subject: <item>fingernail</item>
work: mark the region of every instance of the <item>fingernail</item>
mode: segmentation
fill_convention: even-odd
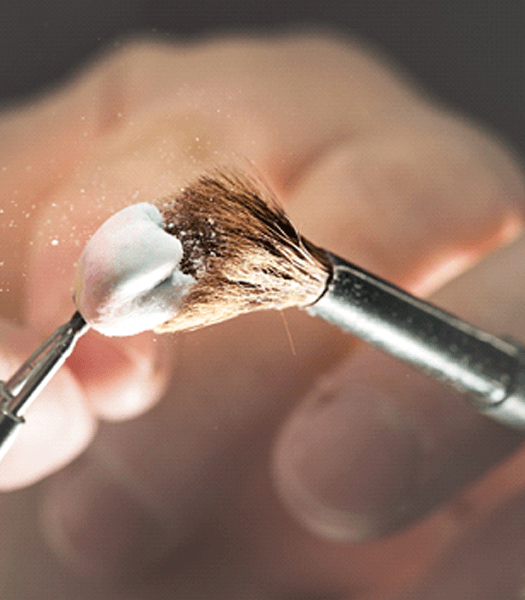
[[[284,501],[295,515],[310,529],[324,537],[349,541],[363,541],[382,535],[397,525],[408,510],[412,488],[416,478],[415,449],[416,439],[391,398],[366,384],[355,383],[338,386],[327,383],[317,389],[284,430],[277,446],[276,464],[278,486]]]
[[[42,517],[44,534],[59,557],[73,569],[84,575],[99,578],[126,579],[139,577],[149,567],[162,558],[170,546],[168,529],[154,513],[135,493],[115,479],[103,464],[93,459],[88,453],[50,481],[45,500]]]

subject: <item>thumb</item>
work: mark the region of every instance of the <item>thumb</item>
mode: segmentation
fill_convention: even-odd
[[[458,394],[376,350],[363,349],[324,380],[294,417],[280,440],[278,463],[279,483],[285,499],[294,513],[310,527],[325,536],[354,541],[380,536],[410,524],[437,507],[516,448],[523,438],[517,433],[506,429],[478,413]],[[494,254],[443,288],[433,300],[437,304],[492,333],[511,332],[516,339],[525,340],[525,314],[523,300],[525,293],[525,238],[521,238],[510,246]]]
[[[478,414],[460,396],[376,350],[360,348],[335,371],[327,375],[293,415],[279,437],[275,459],[278,490],[294,515],[321,536],[356,542],[384,535],[416,520],[487,469],[515,447],[520,437]],[[510,225],[519,223],[524,188],[519,172],[495,144],[468,136],[458,127],[451,137],[419,136],[411,141],[405,130],[397,137],[342,148],[332,158],[320,164],[316,174],[306,183],[297,201],[323,210],[321,189],[347,208],[348,219],[316,220],[324,225],[319,238],[315,235],[319,227],[315,221],[311,225],[312,239],[387,279],[421,291],[440,269],[450,277],[450,266],[455,274],[509,238]],[[523,304],[525,240],[493,254],[470,271],[452,281],[433,298],[435,304],[496,335],[509,334],[525,340]]]

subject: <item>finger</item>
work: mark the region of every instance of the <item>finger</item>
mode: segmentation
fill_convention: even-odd
[[[522,175],[513,160],[489,137],[446,114],[430,112],[415,125],[394,122],[388,131],[343,141],[326,149],[296,185],[286,209],[303,235],[319,245],[350,260],[360,266],[420,294],[425,294],[466,269],[482,256],[514,238],[522,227],[525,191]]]
[[[525,592],[524,577],[525,546],[524,542],[525,522],[525,498],[521,493],[500,507],[484,522],[479,524],[459,541],[452,550],[447,553],[416,588],[402,596],[402,600],[436,600],[444,598],[451,600],[498,600],[502,598],[520,600]]]
[[[146,523],[153,520],[166,532],[170,543],[162,549],[174,553],[206,523],[212,513],[245,483],[253,469],[266,467],[265,453],[275,432],[275,424],[283,418],[290,406],[311,382],[313,375],[335,361],[346,348],[344,339],[326,338],[324,328],[318,328],[316,337],[308,327],[309,317],[290,317],[296,354],[292,354],[280,314],[269,313],[265,315],[252,315],[175,338],[172,342],[177,358],[172,367],[170,384],[160,402],[139,419],[116,424],[103,424],[83,463],[75,463],[51,480],[43,514],[45,531],[57,553],[78,567],[91,566],[93,572],[119,578],[151,564],[145,551],[149,546]],[[124,550],[128,537],[123,523],[143,533],[128,541],[135,547]],[[121,527],[113,528],[105,524],[112,516]],[[322,339],[325,351],[318,351]],[[305,334],[300,333],[303,325],[307,325]]]
[[[335,80],[345,72],[362,78],[364,87],[351,112],[353,124],[361,126],[365,95],[379,83],[407,102],[414,102],[409,91],[403,94],[400,87],[378,67],[367,84],[370,60],[356,52],[355,58],[344,45],[310,38],[289,39],[285,37],[274,45],[243,41],[205,45],[195,52],[187,54],[163,44],[135,44],[101,62],[86,76],[92,83],[86,102],[100,106],[99,122],[114,124],[108,135],[108,127],[96,132],[99,138],[83,169],[71,173],[68,181],[49,196],[31,225],[32,238],[30,247],[28,317],[31,324],[45,334],[55,327],[70,313],[74,264],[86,240],[109,215],[133,201],[151,202],[177,191],[196,173],[200,173],[211,163],[228,163],[242,155],[268,171],[274,184],[283,186],[283,164],[292,162],[297,176],[303,155],[317,152],[343,130],[341,119],[348,111],[339,106],[351,87],[339,88],[318,100],[309,93],[313,84],[304,60],[305,52],[312,53],[335,66],[329,77]],[[109,341],[88,333],[71,362],[98,416],[115,419],[136,415],[151,405],[162,386],[157,348],[150,335],[122,341]],[[312,97],[308,128],[298,116],[290,120],[291,96]],[[78,362],[84,353],[94,360],[89,369],[79,367]],[[285,76],[288,90],[283,103],[277,102]],[[278,68],[268,66],[276,56],[284,57]],[[104,368],[115,376],[105,375],[102,387],[100,375]],[[328,110],[328,105],[338,106],[338,111]]]
[[[0,490],[8,490],[29,485],[60,468],[75,458],[91,440],[95,430],[95,422],[87,408],[83,391],[67,368],[63,368],[43,391],[39,397],[39,401],[32,405],[24,415],[26,422],[20,429],[13,445],[0,464]],[[28,352],[37,348],[41,342],[35,334],[15,327],[5,322],[1,322],[2,346],[0,353],[0,379],[7,380],[28,357]]]
[[[479,416],[458,396],[377,351],[363,349],[323,380],[283,430],[275,454],[278,488],[293,514],[320,535],[352,541],[381,536],[419,518],[515,448],[520,438]],[[331,154],[305,182],[295,202],[314,204],[326,185],[334,203],[348,203],[350,218],[339,220],[334,233],[320,215],[308,225],[323,244],[386,277],[419,290],[434,286],[433,269],[445,266],[444,279],[475,261],[491,246],[502,243],[519,228],[522,187],[517,169],[509,181],[505,170],[485,168],[482,163],[461,158],[462,168],[456,169],[457,162],[442,155],[429,142],[424,153],[416,142],[411,160],[392,159],[389,141],[381,140],[375,152],[345,146]],[[435,303],[498,335],[510,331],[518,337],[525,336],[513,323],[524,322],[521,310],[524,244],[521,240],[451,283],[435,297]],[[395,201],[400,192],[410,197],[406,206]],[[455,190],[462,189],[463,205],[457,206]],[[390,185],[393,173],[397,174],[397,185]],[[459,156],[468,157],[467,147]]]
[[[410,523],[437,506],[461,487],[486,471],[521,442],[521,436],[486,419],[465,403],[464,399],[377,351],[365,350],[355,356],[321,384],[295,416],[280,440],[277,457],[278,479],[282,493],[296,515],[310,527],[325,535],[353,541],[378,536]],[[525,239],[521,238],[517,242],[487,259],[466,275],[457,279],[441,291],[437,299],[440,304],[492,332],[511,331],[519,339],[525,339],[523,304]]]

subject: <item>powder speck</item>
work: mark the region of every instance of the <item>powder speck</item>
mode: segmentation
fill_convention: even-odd
[[[57,239],[52,239],[50,243],[53,246],[58,246],[59,242],[59,240]]]

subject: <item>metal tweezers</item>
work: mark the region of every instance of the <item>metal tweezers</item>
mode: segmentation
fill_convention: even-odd
[[[23,364],[7,382],[0,381],[0,459],[2,459],[14,440],[15,434],[25,421],[23,416],[24,412],[62,365],[71,353],[78,339],[89,329],[89,326],[77,310],[68,323],[60,326]]]

